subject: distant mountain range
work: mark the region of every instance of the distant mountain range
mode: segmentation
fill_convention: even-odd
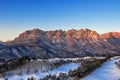
[[[32,30],[28,30],[19,35],[18,37],[13,40],[9,42],[0,42],[0,58],[2,58],[9,59],[23,56],[27,55],[25,56],[40,58],[46,58],[63,57],[73,57],[90,56],[106,54],[120,54],[120,32],[110,32],[102,34],[100,34],[95,31],[88,29],[83,29],[77,30],[73,29],[66,31],[61,30],[47,31],[43,31],[39,29],[34,29]]]

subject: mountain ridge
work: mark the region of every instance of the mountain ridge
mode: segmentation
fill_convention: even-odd
[[[87,29],[78,29],[80,30],[71,29],[67,31],[59,30],[49,31],[45,31],[38,29],[34,29],[32,30],[28,30],[22,33],[17,37],[13,40],[8,42],[5,42],[4,47],[2,46],[0,49],[0,58],[4,57],[7,58],[11,58],[25,56],[41,58],[45,58],[62,57],[73,57],[90,56],[94,56],[100,54],[98,55],[107,54],[119,54],[120,52],[120,32],[109,32],[102,34],[100,34],[93,30]],[[5,56],[6,55],[8,56]]]

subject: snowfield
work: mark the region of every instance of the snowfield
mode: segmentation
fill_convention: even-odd
[[[24,80],[28,80],[26,79],[33,76],[37,78],[36,79],[42,78],[49,74],[54,75],[54,74],[57,75],[61,72],[66,73],[68,73],[70,69],[76,69],[79,65],[76,63],[68,63],[70,64],[66,64],[61,66],[57,68],[52,70],[48,70],[48,72],[40,72],[28,74],[24,74],[24,73],[20,75],[11,75],[13,76],[6,75],[6,78],[8,78],[8,80],[19,80],[23,79]],[[12,72],[14,72],[13,70]],[[15,70],[15,72],[16,72],[16,71]]]
[[[120,58],[118,59],[119,58],[116,59],[112,58],[111,60],[104,63],[101,67],[97,69],[87,76],[79,80],[119,80],[120,78],[120,69],[118,69],[116,65],[113,63],[115,62],[119,60],[120,60]]]
[[[57,75],[61,72],[64,73],[68,73],[70,69],[74,69],[78,68],[79,65],[80,67],[80,62],[79,64],[74,61],[78,61],[76,60],[80,59],[82,58],[52,58],[50,59],[43,59],[31,60],[31,62],[29,63],[24,64],[26,65],[19,66],[19,67],[8,71],[2,74],[0,74],[1,76],[0,75],[0,80],[3,80],[1,79],[6,80],[4,79],[12,80],[20,80],[24,79],[22,80],[27,80],[27,78],[33,77],[31,76],[38,78],[36,79],[41,78],[42,78],[49,74],[54,75],[54,74]],[[66,63],[62,63],[64,60]],[[62,59],[62,62],[61,61]],[[54,64],[55,63],[57,64]],[[3,77],[4,75],[4,78]]]
[[[54,69],[50,69],[54,66],[50,66],[50,64],[48,63],[57,61],[61,60],[65,60],[64,61],[68,60],[72,60],[74,61],[78,59],[79,58],[66,58],[64,59],[56,58],[54,59],[49,59],[48,61],[40,59],[39,59],[36,61],[32,60],[31,63],[29,63],[23,66],[20,66],[20,67],[10,71],[7,71],[4,76],[6,78],[9,80],[26,80],[31,77],[33,76],[34,77],[37,79],[39,79],[45,77],[45,76],[50,74],[53,75],[59,75],[60,72],[68,74],[69,70],[71,69],[75,69],[79,67],[80,65],[80,63],[76,63],[74,62],[61,65],[57,67],[54,67]],[[102,66],[91,73],[87,76],[79,80],[119,80],[120,78],[120,68],[119,70],[115,64],[115,61],[116,63],[119,59],[120,61],[120,57],[116,57],[112,58],[108,61],[103,64]],[[85,58],[81,58],[84,59],[91,59],[91,57],[83,57]],[[5,80],[1,75],[0,76],[0,80]],[[97,57],[96,58],[102,59],[105,57]]]

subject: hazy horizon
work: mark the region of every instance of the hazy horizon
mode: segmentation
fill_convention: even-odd
[[[19,35],[21,33],[27,30],[33,29],[34,28],[38,28],[42,30],[56,30],[60,29],[64,30],[75,29],[79,29],[86,28],[97,31],[99,33],[103,33],[110,32],[114,31],[119,32],[120,28],[120,4],[119,6],[120,0],[0,0],[0,40],[5,41],[12,39],[13,39]]]

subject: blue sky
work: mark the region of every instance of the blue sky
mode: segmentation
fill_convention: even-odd
[[[72,28],[76,29],[87,28],[94,30],[95,30],[100,33],[102,33],[112,31],[118,31],[119,33],[120,27],[120,0],[0,0],[0,40],[6,41],[7,40],[12,39],[17,36],[24,31],[29,29],[38,28],[44,30],[51,30],[60,29],[67,30]]]

